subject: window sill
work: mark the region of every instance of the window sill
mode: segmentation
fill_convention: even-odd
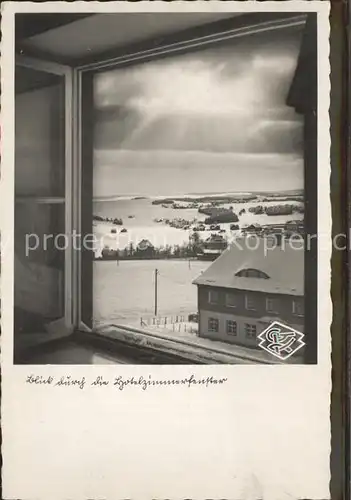
[[[264,352],[254,353],[239,352],[235,354],[228,352],[223,348],[211,348],[181,339],[175,339],[164,337],[129,327],[111,325],[101,329],[97,332],[88,332],[77,331],[70,335],[64,334],[55,336],[47,334],[41,334],[32,337],[32,341],[16,353],[14,363],[19,364],[68,364],[84,364],[88,365],[93,364],[167,365],[199,365],[222,364],[236,365],[283,364],[279,360],[266,357]],[[290,362],[300,364],[301,360],[295,359]],[[34,345],[34,337],[37,343]],[[38,343],[39,338],[42,342]]]
[[[184,364],[280,364],[279,360],[274,360],[266,358],[263,353],[259,353],[261,356],[250,355],[234,354],[221,348],[214,346],[210,348],[199,343],[182,338],[175,339],[174,337],[158,334],[123,325],[109,325],[100,329],[92,334],[95,339],[103,339],[113,345],[140,349],[145,353],[149,352],[153,353],[156,358],[166,356],[183,361]]]
[[[72,331],[68,330],[62,320],[59,320],[51,325],[47,325],[47,330],[43,331],[39,331],[34,333],[28,332],[25,333],[15,332],[14,337],[14,358],[16,364],[18,359],[22,359],[21,358],[34,350],[39,349],[48,345],[55,345],[55,343],[68,339],[72,333]]]
[[[73,337],[69,337],[36,346],[35,348],[29,349],[16,359],[16,364],[29,365],[109,365],[132,364],[133,360],[117,354],[106,353],[103,349],[99,349],[86,342],[73,341]]]

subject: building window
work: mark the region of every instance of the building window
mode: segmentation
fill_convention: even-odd
[[[228,335],[231,335],[236,336],[237,334],[237,324],[235,321],[231,320],[227,320],[226,325],[226,331]]]
[[[279,311],[279,303],[278,299],[272,298],[266,298],[266,311],[272,313],[278,313]]]
[[[299,316],[304,316],[304,305],[303,301],[298,301],[294,300],[292,304],[292,311],[294,315]]]
[[[244,269],[235,274],[239,277],[258,278],[265,279],[269,279],[269,276],[265,273],[259,270],[255,269]]]
[[[257,332],[256,325],[249,324],[245,324],[245,330],[246,338],[251,339],[256,339],[256,334]]]
[[[219,292],[214,290],[210,290],[208,293],[208,302],[211,304],[218,304],[219,300]]]
[[[219,320],[215,318],[209,318],[208,323],[208,331],[211,332],[218,332],[219,330]]]
[[[237,307],[238,303],[238,298],[237,294],[231,293],[227,293],[226,296],[226,306],[229,307]]]
[[[245,298],[245,308],[248,310],[256,310],[254,297],[249,295],[246,295]]]

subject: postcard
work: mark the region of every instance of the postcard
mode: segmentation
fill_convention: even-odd
[[[331,285],[331,240],[329,94],[329,3],[316,1],[263,2],[205,1],[187,2],[2,2],[1,265],[3,480],[4,498],[73,500],[93,498],[146,500],[157,499],[330,499]]]

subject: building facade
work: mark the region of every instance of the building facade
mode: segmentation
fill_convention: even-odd
[[[234,344],[253,347],[257,346],[257,336],[275,320],[288,325],[303,333],[304,329],[304,302],[303,297],[275,294],[236,289],[205,286],[199,285],[198,292],[199,336]]]
[[[257,336],[266,328],[276,320],[304,334],[304,252],[287,246],[278,246],[267,251],[264,247],[264,240],[260,238],[261,242],[258,248],[239,250],[235,245],[230,247],[199,276],[194,282],[198,287],[198,296],[199,336],[233,344],[251,347],[258,346]]]

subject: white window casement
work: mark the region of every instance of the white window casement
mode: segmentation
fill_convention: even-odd
[[[18,343],[28,346],[71,334],[74,330],[78,296],[74,281],[77,256],[73,249],[71,236],[74,230],[73,205],[77,201],[74,196],[73,173],[75,164],[73,154],[73,69],[65,65],[17,56],[15,66],[15,163],[15,238],[14,242],[15,258],[15,326]],[[28,336],[26,330],[33,321],[37,333]],[[40,334],[41,322],[46,325]]]
[[[93,232],[92,221],[93,217],[94,125],[95,108],[94,97],[94,87],[97,75],[143,64],[205,48],[220,48],[224,44],[249,35],[253,39],[263,33],[299,30],[305,26],[306,15],[289,15],[286,19],[282,17],[246,26],[233,27],[225,31],[165,44],[125,53],[106,57],[70,66],[23,56],[16,56],[16,70],[41,75],[43,86],[38,86],[39,79],[33,76],[33,89],[16,90],[16,124],[21,124],[21,115],[30,112],[38,119],[39,108],[35,108],[35,91],[41,100],[47,99],[47,112],[37,127],[23,132],[42,137],[41,151],[37,163],[48,169],[37,176],[33,172],[31,186],[30,166],[26,158],[25,144],[21,146],[16,136],[16,187],[15,198],[16,216],[15,231],[18,236],[18,244],[15,236],[15,304],[21,310],[21,299],[27,302],[32,294],[33,314],[45,318],[46,331],[42,335],[30,337],[34,343],[49,340],[76,332],[97,333],[93,319],[93,251],[86,243]],[[44,236],[52,233],[52,239],[45,243],[52,251],[33,254],[33,262],[22,258],[25,251],[23,245],[24,235],[38,235],[39,241],[33,236],[33,244],[44,245]],[[219,303],[219,292],[211,289],[208,293],[208,302],[215,305]],[[256,310],[255,301],[248,293],[245,297],[246,310]],[[210,318],[208,326],[209,331],[219,332],[219,319]],[[236,307],[237,302],[235,294],[226,294],[227,307]],[[236,322],[227,322],[227,334],[236,335]],[[246,335],[256,335],[256,326],[246,324]],[[50,171],[50,164],[59,161],[58,165]],[[55,254],[52,243],[61,250]],[[293,314],[300,314],[293,304]],[[60,178],[54,177],[57,170]],[[18,279],[19,273],[24,279]]]
[[[292,305],[292,313],[296,316],[303,317],[304,315],[304,304],[303,300],[293,300]]]

